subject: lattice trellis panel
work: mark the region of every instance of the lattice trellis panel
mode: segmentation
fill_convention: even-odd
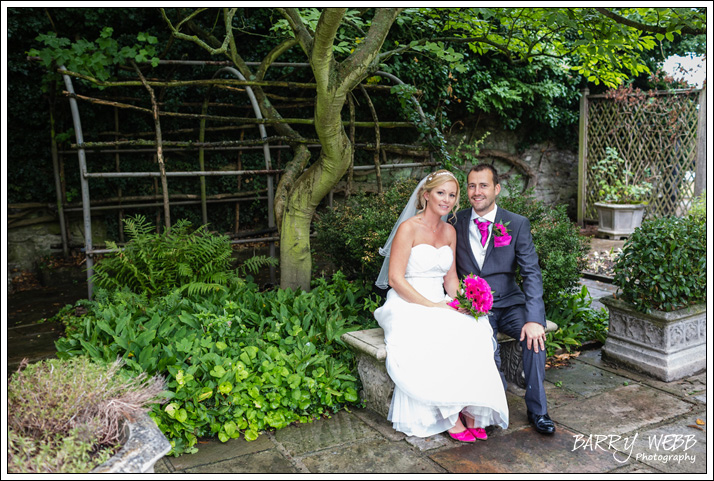
[[[655,185],[646,212],[645,217],[658,217],[666,215],[684,215],[689,211],[694,195],[694,177],[697,153],[698,91],[673,94],[632,94],[616,99],[603,96],[588,96],[588,114],[585,198],[585,218],[593,220],[598,218],[593,204],[598,200],[593,176],[597,175],[590,166],[599,159],[605,156],[607,147],[614,147],[627,163],[626,170],[631,171],[635,182],[649,179]]]

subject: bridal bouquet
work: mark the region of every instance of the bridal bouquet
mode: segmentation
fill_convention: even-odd
[[[487,281],[471,273],[461,281],[456,298],[447,305],[456,309],[464,309],[475,317],[479,317],[488,314],[493,305],[493,294]]]

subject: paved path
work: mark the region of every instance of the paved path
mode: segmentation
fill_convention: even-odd
[[[550,414],[558,427],[554,436],[541,436],[527,423],[522,393],[518,388],[510,387],[507,393],[511,422],[507,430],[493,428],[487,441],[470,444],[459,443],[442,434],[424,439],[407,437],[393,430],[389,422],[367,409],[343,410],[329,418],[262,434],[253,442],[237,439],[224,443],[214,440],[199,443],[199,453],[163,458],[155,467],[157,473],[262,473],[269,474],[312,473],[316,474],[363,473],[441,474],[450,473],[538,473],[687,474],[707,472],[707,443],[706,372],[675,382],[665,383],[605,364],[598,349],[584,352],[567,367],[547,369],[545,382]]]

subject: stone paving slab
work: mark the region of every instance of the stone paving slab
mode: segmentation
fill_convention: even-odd
[[[590,365],[639,382],[661,390],[677,396],[686,397],[698,402],[706,404],[706,371],[678,380],[669,382],[665,382],[646,375],[603,360],[600,349],[591,351],[585,351],[577,358],[578,362],[586,363]]]
[[[584,396],[572,391],[557,386],[550,382],[545,382],[544,385],[549,412],[552,412],[556,408],[564,406],[570,403],[582,401]]]
[[[523,428],[530,425],[527,418],[527,410],[523,396],[519,395],[515,395],[508,391],[507,390],[506,396],[509,412],[509,425],[507,431],[500,428],[495,428],[487,430],[488,436],[496,436],[506,434],[509,432]]]
[[[484,442],[476,443],[438,452],[429,457],[452,473],[605,473],[620,466],[610,452],[599,450],[573,450],[573,440],[576,433],[557,425],[556,433],[551,436],[541,435],[533,429],[523,429],[511,432],[507,435],[491,438]]]
[[[679,474],[684,473],[707,473],[707,461],[706,426],[707,416],[706,411],[699,411],[656,428],[638,432],[638,438],[633,445],[632,458],[665,473]],[[698,419],[706,423],[701,426],[702,430],[691,427],[692,425],[697,426],[696,422]]]
[[[380,434],[371,428],[356,416],[345,411],[341,411],[327,419],[322,419],[305,424],[298,424],[286,427],[275,432],[275,440],[283,446],[291,456],[298,456],[332,447],[336,447],[359,440],[377,436]]]
[[[406,434],[394,430],[391,422],[381,415],[368,409],[355,409],[350,412],[356,416],[363,422],[380,433],[384,437],[391,441],[400,441],[406,438]]]
[[[573,403],[551,410],[551,418],[573,430],[586,435],[607,435],[612,434],[623,435],[689,412],[694,406],[662,391],[637,383],[626,386],[622,386],[591,397],[583,403]]]
[[[272,449],[267,451],[262,451],[254,454],[237,457],[228,460],[210,464],[193,467],[182,471],[184,473],[254,473],[277,474],[295,474],[300,472],[276,449]]]
[[[165,457],[164,459],[169,463],[171,470],[176,471],[191,469],[198,466],[211,464],[242,456],[256,453],[274,448],[274,445],[266,434],[262,434],[254,441],[247,441],[242,437],[235,439],[231,439],[224,443],[220,442],[217,438],[213,438],[204,442],[199,442],[198,446],[198,452],[191,454],[185,454],[178,457]]]
[[[330,448],[300,458],[301,462],[309,469],[310,473],[413,473],[428,474],[447,473],[444,469],[434,463],[427,457],[414,452],[406,442],[390,442],[381,438],[377,438],[338,447]]]
[[[607,390],[613,388],[631,383],[631,379],[606,371],[585,363],[580,363],[575,359],[569,367],[556,367],[546,370],[545,379],[558,387],[578,394],[586,398]]]

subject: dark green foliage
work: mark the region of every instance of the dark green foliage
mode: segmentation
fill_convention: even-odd
[[[606,308],[596,310],[591,307],[592,299],[586,286],[582,286],[580,291],[563,292],[549,303],[545,317],[559,326],[558,330],[547,334],[546,348],[548,356],[552,356],[557,349],[564,349],[568,352],[580,346],[587,341],[597,341],[603,344],[607,338],[609,318]]]
[[[523,194],[500,196],[498,200],[498,205],[508,210],[527,217],[531,224],[531,232],[540,264],[543,280],[543,298],[547,309],[552,302],[557,300],[562,293],[572,291],[577,285],[586,262],[586,254],[589,248],[587,238],[580,233],[576,225],[567,217],[565,205],[549,206],[533,197],[532,191],[527,191]]]
[[[693,304],[705,302],[707,289],[706,256],[707,239],[705,218],[698,214],[685,217],[666,217],[644,221],[627,240],[620,255],[616,261],[614,283],[620,290],[620,299],[633,304],[636,309],[646,313],[652,310],[669,311],[681,309]]]
[[[125,219],[125,226],[129,241],[123,251],[109,255],[96,265],[93,280],[99,288],[120,289],[125,287],[137,293],[144,293],[150,297],[159,294],[164,294],[176,288],[193,293],[205,293],[209,291],[222,289],[229,279],[232,252],[228,237],[208,233],[204,225],[192,232],[190,221],[178,220],[169,233],[157,234],[154,227],[142,216]],[[118,248],[114,242],[108,242],[110,248]]]
[[[359,278],[371,284],[376,280],[384,259],[379,253],[379,248],[383,246],[400,214],[417,183],[413,178],[396,182],[382,195],[356,194],[343,203],[320,214],[314,226],[317,232],[316,243],[317,250],[332,262],[350,278]]]
[[[172,444],[174,455],[196,451],[197,437],[217,436],[223,441],[243,435],[248,440],[256,439],[259,431],[282,428],[294,422],[309,422],[316,417],[338,410],[345,403],[359,403],[354,356],[339,338],[344,332],[374,326],[371,314],[363,310],[373,305],[361,284],[347,282],[339,272],[330,282],[322,279],[315,282],[311,292],[280,290],[259,292],[255,284],[236,279],[227,289],[194,296],[185,295],[178,290],[152,299],[127,291],[99,291],[95,301],[82,303],[89,312],[80,318],[65,313],[61,320],[67,324],[67,338],[57,340],[58,358],[86,354],[95,359],[124,358],[128,369],[135,372],[166,373],[171,399],[167,406],[154,408],[151,415]]]

